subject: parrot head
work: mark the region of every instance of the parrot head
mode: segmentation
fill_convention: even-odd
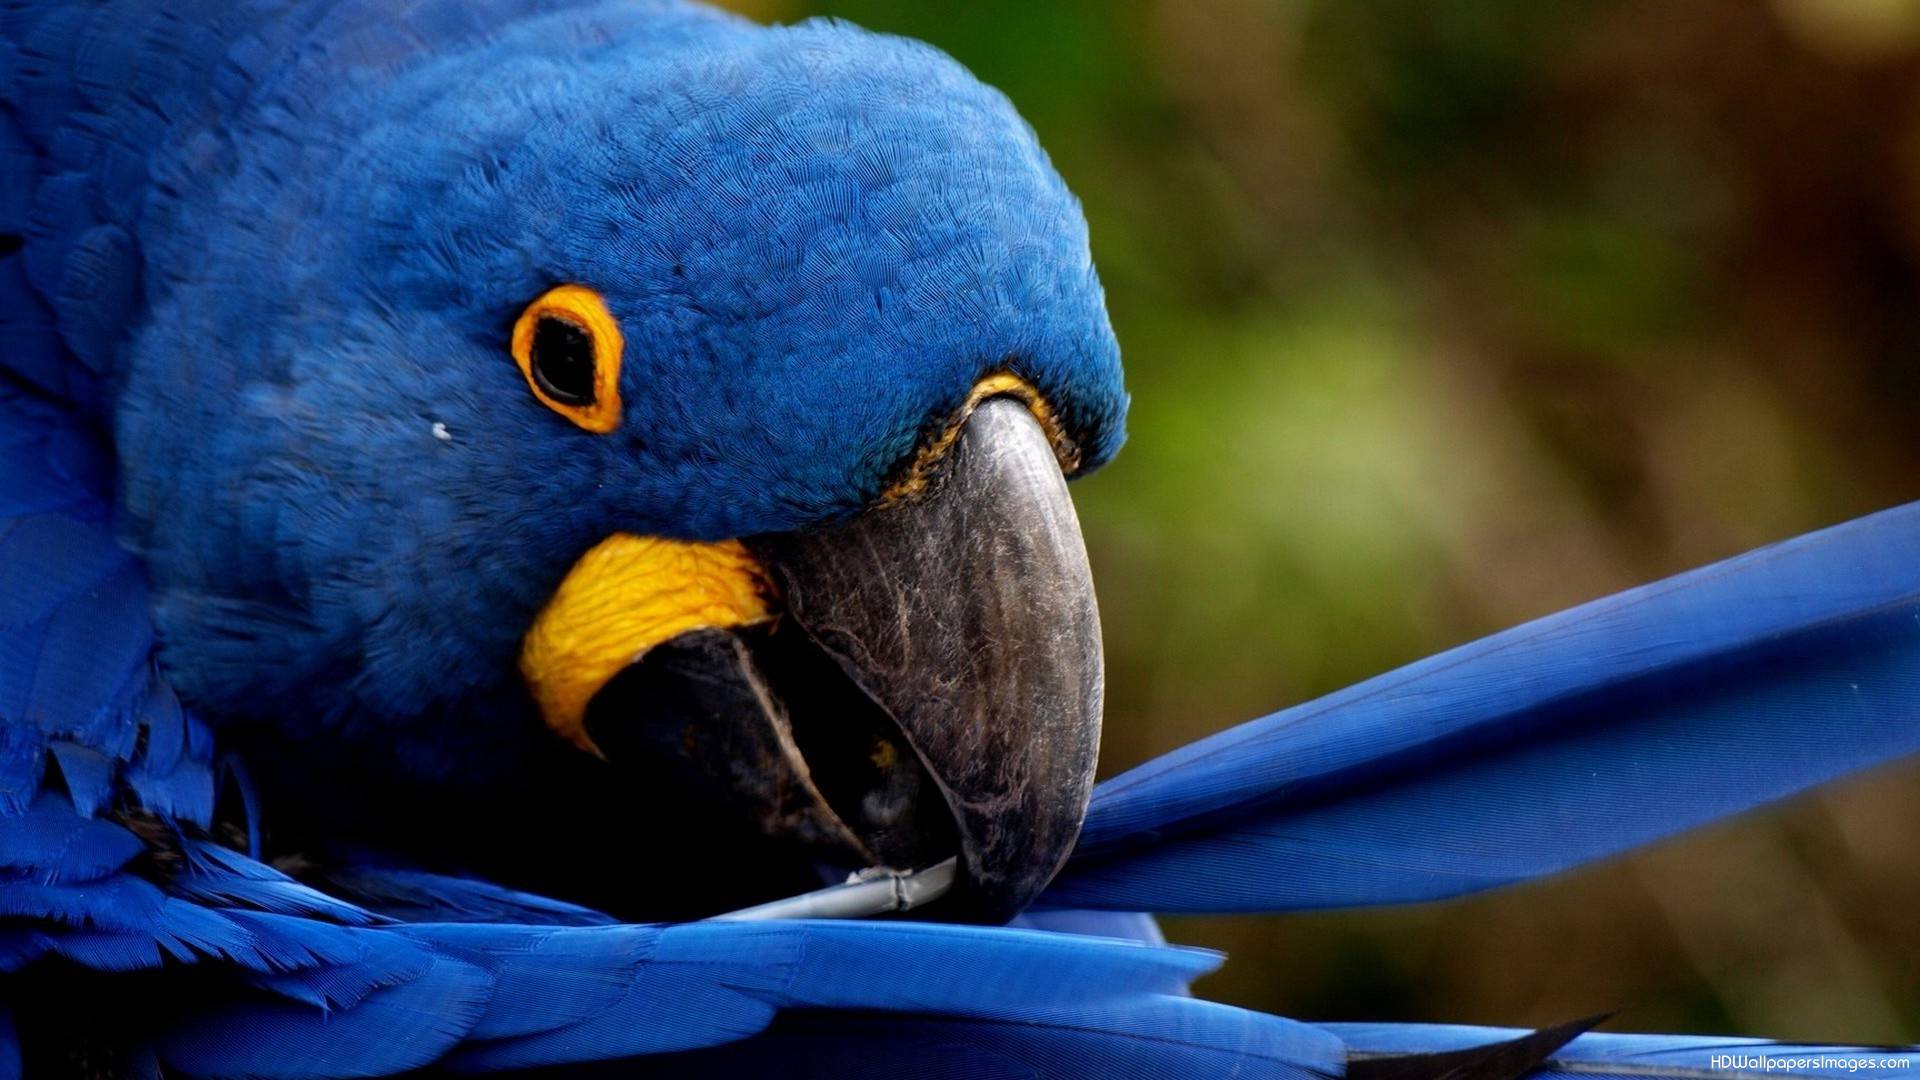
[[[747,862],[779,850],[789,872],[740,873],[752,885],[692,905],[764,898],[802,885],[791,868],[921,867],[957,854],[970,918],[1010,915],[1041,890],[1070,850],[1089,797],[1101,715],[1100,628],[1066,478],[1105,462],[1119,446],[1127,398],[1079,208],[1010,104],[931,48],[830,23],[767,29],[688,9],[632,32],[527,26],[302,97],[308,148],[293,158],[272,140],[209,151],[201,187],[155,212],[195,247],[156,245],[149,317],[134,337],[115,423],[123,476],[122,532],[148,562],[163,667],[186,701],[243,748],[291,835],[303,819],[381,841],[526,868],[522,881],[585,880],[583,848],[624,869],[620,889],[670,894],[665,874],[631,880],[655,848]]]

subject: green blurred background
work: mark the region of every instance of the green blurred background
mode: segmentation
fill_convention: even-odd
[[[934,42],[1013,97],[1085,204],[1134,399],[1130,443],[1112,467],[1076,486],[1102,599],[1109,671],[1105,775],[1205,734],[1533,617],[1920,494],[1920,0],[1166,0],[1162,2],[743,0],[732,5],[767,21],[828,14]],[[1620,1007],[1612,1027],[1894,1043],[1920,1039],[1920,768],[1888,771],[1541,886],[1409,909],[1165,921],[1172,939],[1228,949],[1232,962],[1198,989],[1218,999],[1302,1017],[1541,1024]]]

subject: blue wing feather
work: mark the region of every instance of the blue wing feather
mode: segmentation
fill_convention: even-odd
[[[549,926],[394,923],[302,886],[240,854],[188,840],[183,866],[153,882],[102,861],[75,883],[38,883],[9,875],[0,889],[0,954],[15,969],[49,952],[103,972],[197,966],[219,978],[182,984],[192,996],[154,1044],[162,1063],[198,1076],[378,1075],[440,1060],[474,1071],[635,1056],[712,1045],[755,1034],[784,1009],[852,1009],[1019,1018],[1073,1005],[1172,994],[1218,962],[1211,954],[1071,935],[912,923],[700,923],[675,926]],[[8,822],[50,856],[72,848],[78,837],[103,829],[113,842],[88,840],[90,850],[134,851],[116,824],[81,818],[51,790],[33,813]]]
[[[1213,965],[1206,954],[1063,936],[917,924],[721,924],[555,928],[457,924],[380,928],[334,928],[339,940],[306,944],[323,962],[305,966],[297,954],[274,960],[305,975],[272,972],[254,981],[272,996],[242,997],[195,1011],[159,1040],[161,1061],[196,1076],[375,1075],[441,1060],[462,1070],[486,1071],[619,1058],[714,1045],[757,1034],[782,1010],[830,1008],[933,1012],[964,1016],[1037,1016],[1072,1002],[1129,1002],[1161,993]],[[395,977],[371,986],[351,981],[402,944],[414,947]]]
[[[208,1077],[303,1078],[381,1076],[430,1064],[459,1043],[485,1009],[490,979],[481,968],[441,955],[421,974],[398,985],[380,990],[344,1010],[324,1010],[283,998],[218,1005],[164,1036],[158,1043],[162,1062],[189,1075]]]
[[[116,825],[77,813],[55,793],[43,794],[25,813],[0,818],[0,871],[51,884],[97,880],[121,868],[142,850],[142,845],[131,833]]]
[[[1008,925],[1022,928],[1139,941],[1151,944],[1164,944],[1166,940],[1153,915],[1142,912],[1060,909],[1027,910],[1014,918]]]
[[[227,907],[307,918],[347,926],[365,926],[388,921],[298,881],[239,852],[203,841],[191,839],[182,842],[182,851],[194,872],[177,875],[169,881],[170,893],[212,907]]]
[[[618,1000],[587,1018],[526,1036],[473,1043],[452,1056],[450,1064],[466,1070],[493,1070],[652,1054],[729,1042],[762,1031],[780,1009],[852,1009],[973,1016],[1017,1016],[1093,1002],[1110,1003],[1177,990],[1217,962],[1210,954],[1083,937],[1012,930],[908,923],[793,923],[697,923],[663,928],[631,927],[584,928],[553,931],[607,942],[608,947],[645,950],[641,976],[622,985]]]
[[[1910,1071],[1920,1047],[1896,1048],[1785,1043],[1738,1037],[1589,1033],[1576,1038],[1550,1056],[1546,1064],[1531,1076],[1547,1080],[1617,1076],[1639,1080],[1696,1080],[1708,1076],[1738,1080],[1770,1076],[1838,1076]],[[1350,1056],[1421,1054],[1461,1050],[1522,1036],[1525,1031],[1453,1025],[1340,1023],[1320,1025],[1347,1045]],[[1771,1058],[1771,1067],[1758,1063]]]
[[[399,921],[508,923],[535,926],[560,925],[582,926],[614,924],[614,918],[592,909],[474,879],[444,875],[403,867],[363,864],[323,870],[321,879],[329,892],[368,910]]]
[[[648,1061],[648,1075],[661,1077],[766,1076],[850,1080],[1019,1078],[1023,1080],[1156,1080],[1163,1077],[1239,1077],[1248,1080],[1321,1080],[1342,1075],[1346,1051],[1339,1041],[1316,1027],[1189,998],[1147,997],[1112,1006],[1042,1011],[1030,1015],[986,1018],[914,1017],[840,1013],[797,1013],[784,1016],[764,1035],[725,1047]]]
[[[1307,908],[1430,900],[1533,878],[1618,852],[1920,749],[1920,503],[1835,527],[1525,625],[1196,743],[1110,781],[1097,789],[1079,849],[1043,902],[1072,907],[1191,911]]]
[[[132,556],[115,543],[109,528],[110,456],[82,417],[0,381],[0,451],[5,454],[0,491],[0,817],[25,812],[37,797],[50,754],[60,762],[56,779],[84,817],[107,805],[114,783],[125,776],[151,808],[201,823],[211,814],[211,739],[182,710],[152,668],[152,639],[143,574]]]

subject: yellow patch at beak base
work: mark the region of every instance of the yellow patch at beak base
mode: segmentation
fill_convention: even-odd
[[[1070,475],[1078,470],[1080,462],[1078,449],[1067,435],[1047,400],[1032,384],[1010,372],[998,372],[985,377],[975,384],[960,409],[936,437],[921,447],[903,476],[883,492],[882,504],[914,498],[926,490],[931,469],[950,451],[975,408],[992,397],[1010,397],[1023,403],[1047,435],[1064,472]]]
[[[520,668],[547,725],[564,738],[598,755],[584,725],[588,703],[616,674],[657,644],[697,629],[734,627],[769,621],[771,586],[760,566],[739,542],[691,543],[621,533],[609,537],[585,553],[573,566],[524,639]]]

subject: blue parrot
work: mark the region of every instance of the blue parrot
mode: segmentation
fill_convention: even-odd
[[[1835,1073],[1890,1053],[1722,1039],[1288,1021],[1194,999],[1185,988],[1220,958],[1163,944],[1145,912],[1279,910],[1431,900],[1551,874],[1920,749],[1920,506],[1896,509],[1541,620],[1225,732],[1094,787],[1102,688],[1098,616],[1067,484],[1119,450],[1128,400],[1079,208],[1010,104],[932,48],[829,21],[768,28],[680,0],[3,0],[0,9],[0,1075],[324,1077],[561,1068],[670,1075],[1474,1077]],[[932,919],[767,918],[854,911]]]

